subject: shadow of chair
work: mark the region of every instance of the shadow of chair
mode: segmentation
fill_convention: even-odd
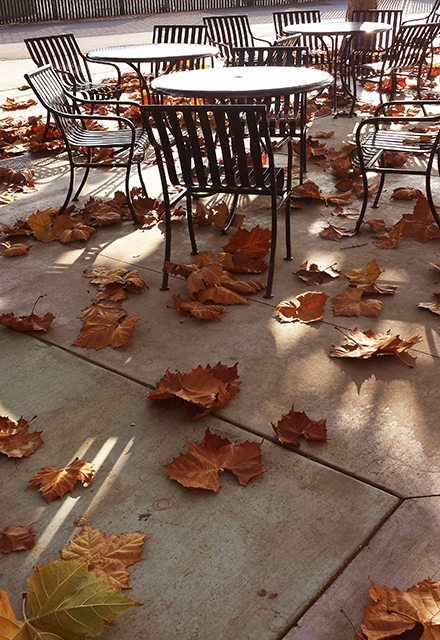
[[[64,85],[70,92],[92,100],[119,100],[122,93],[121,73],[118,65],[108,62],[92,62],[95,64],[112,68],[117,73],[114,82],[106,81],[93,82],[91,70],[88,59],[81,51],[73,34],[60,34],[56,35],[45,36],[23,39],[32,60],[39,67],[50,65],[60,76]],[[48,127],[49,121],[47,122],[46,131]]]
[[[269,115],[269,129],[271,137],[279,140],[276,148],[280,147],[283,143],[288,142],[288,160],[287,166],[291,171],[292,161],[292,150],[291,139],[295,138],[300,140],[300,184],[302,184],[306,167],[306,149],[307,125],[306,121],[307,97],[305,93],[298,93],[293,96],[287,95],[254,99],[254,102],[266,104]],[[232,48],[230,66],[277,66],[308,67],[309,58],[307,47],[252,47]],[[250,103],[248,98],[245,103]]]
[[[351,84],[350,88],[353,102],[352,101],[351,115],[353,112],[357,96],[356,81],[360,78],[367,78],[369,82],[377,83],[381,103],[385,94],[389,94],[389,99],[393,100],[396,95],[398,86],[397,77],[402,76],[417,79],[416,90],[418,97],[422,98],[421,92],[423,79],[423,69],[427,63],[427,59],[434,40],[440,32],[440,22],[430,23],[402,24],[388,48],[375,53],[380,60],[365,61],[362,56],[358,57],[355,49],[353,55],[349,54],[345,57],[348,61]]]
[[[301,24],[307,24],[321,22],[320,10],[289,10],[273,12],[273,20],[277,40],[281,39],[286,37],[285,27],[290,27]],[[330,65],[333,58],[332,54],[324,40],[318,36],[308,36],[300,35],[297,44],[308,48],[309,52],[309,64],[312,66]]]
[[[239,47],[254,47],[258,41],[270,46],[271,42],[253,35],[247,15],[226,15],[224,16],[215,16],[203,17],[203,21],[207,29],[208,38],[211,45],[218,47],[222,58],[229,64],[231,56],[231,49]]]
[[[58,213],[63,213],[67,206],[73,191],[75,170],[79,168],[85,169],[81,183],[72,200],[77,200],[85,184],[91,167],[103,168],[122,167],[126,168],[125,189],[126,195],[133,222],[137,222],[129,187],[131,165],[137,165],[139,177],[144,194],[147,194],[141,171],[141,166],[148,144],[148,135],[144,129],[136,129],[130,120],[118,115],[85,115],[80,113],[78,105],[90,103],[66,91],[55,70],[50,66],[44,66],[29,74],[25,74],[25,78],[41,103],[53,117],[66,146],[70,168],[70,180],[67,195]],[[94,160],[92,150],[109,149],[104,160]],[[116,101],[96,102],[94,107],[115,105]],[[107,126],[114,124],[121,128],[100,130],[99,125]],[[121,106],[138,107],[137,103],[121,102]],[[86,158],[79,152],[85,150]]]
[[[374,117],[365,120],[359,124],[356,133],[356,148],[351,155],[352,164],[359,167],[362,176],[364,189],[362,209],[356,225],[356,230],[360,229],[366,210],[368,199],[368,172],[374,172],[380,174],[379,188],[375,197],[372,207],[377,208],[384,184],[386,174],[400,174],[424,176],[427,197],[430,208],[436,222],[440,227],[440,218],[433,202],[431,188],[431,179],[434,161],[436,156],[439,170],[440,136],[440,114],[429,116],[408,116],[404,114],[397,116],[389,116],[385,114],[389,107],[400,105],[426,109],[429,105],[436,106],[440,111],[440,100],[418,100],[416,101],[396,101],[384,103],[376,109]],[[408,154],[413,162],[410,166],[406,163],[402,168],[387,166],[386,157],[386,152]],[[416,127],[434,127],[437,131],[423,134],[410,131]]]
[[[290,208],[291,186],[285,179],[283,168],[276,168],[271,147],[266,107],[262,105],[210,105],[146,106],[141,107],[149,134],[150,142],[154,147],[162,184],[165,213],[165,261],[169,263],[171,256],[171,208],[186,196],[187,219],[192,253],[197,254],[197,248],[192,219],[192,198],[221,193],[239,195],[262,195],[271,197],[271,244],[266,292],[265,297],[271,297],[274,271],[277,234],[277,210],[285,203],[286,242],[287,258],[291,260],[290,235]],[[170,198],[168,183],[181,189],[174,198]],[[162,290],[167,290],[169,274],[164,270]],[[231,210],[229,218],[235,213]],[[244,128],[247,135],[243,135]]]

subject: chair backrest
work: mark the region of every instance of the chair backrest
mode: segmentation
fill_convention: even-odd
[[[155,148],[160,170],[162,160],[161,153],[165,163],[170,182],[174,185],[184,183],[189,190],[193,189],[214,188],[220,191],[245,193],[258,188],[267,194],[276,189],[275,180],[275,168],[268,127],[266,107],[262,105],[153,105],[142,107],[147,116],[145,120],[150,142]],[[243,130],[248,133],[245,141]],[[175,150],[177,150],[178,162],[176,162]],[[268,170],[272,179],[268,180]]]
[[[175,25],[154,25],[152,43],[175,43],[198,44],[207,44],[207,31],[205,25],[183,25],[177,24]]]
[[[212,16],[203,18],[204,24],[206,25],[208,37],[211,42],[225,44],[231,47],[250,47],[254,46],[254,38],[250,27],[248,15],[233,15],[231,16]]]
[[[69,97],[55,70],[49,65],[39,68],[33,72],[24,76],[29,85],[32,89],[40,102],[52,115],[54,118],[60,133],[67,145],[71,144],[75,144],[75,134],[85,129],[81,123],[83,117],[79,114],[77,106],[74,100]]]
[[[427,22],[435,22],[440,21],[440,0],[435,0],[435,1],[431,9],[431,10],[426,19]]]
[[[393,40],[399,31],[402,21],[403,10],[390,10],[386,9],[380,10],[374,10],[366,9],[364,10],[353,10],[351,20],[357,22],[381,22],[389,24],[392,26],[391,30],[375,34],[367,35],[363,34],[359,36],[356,36],[358,45],[365,49],[373,50],[386,49],[390,46]]]
[[[273,46],[275,47],[249,47],[233,48],[230,62],[230,66],[303,66],[307,67],[309,62],[308,48],[295,46],[291,47]]]
[[[277,39],[286,35],[284,32],[284,27],[296,24],[301,24],[319,22],[321,21],[320,10],[291,10],[287,11],[279,11],[273,13],[273,20]]]
[[[91,74],[85,57],[82,53],[73,34],[59,34],[61,35],[45,36],[25,39],[24,41],[31,57],[34,62],[38,67],[50,65],[55,69],[67,72],[73,76],[77,81],[84,82],[91,82]],[[63,82],[69,86],[73,85],[73,81],[69,81],[68,75],[63,76]]]
[[[401,26],[395,38],[387,52],[384,61],[385,66],[400,68],[407,68],[423,64],[428,50],[432,45],[433,40],[437,37],[440,31],[440,22],[433,23],[405,24]]]

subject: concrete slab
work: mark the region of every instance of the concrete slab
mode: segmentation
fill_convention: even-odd
[[[36,563],[56,559],[58,552],[78,530],[72,522],[79,516],[86,515],[91,526],[101,528],[106,534],[136,531],[155,535],[147,540],[143,554],[145,561],[132,567],[130,595],[145,605],[129,612],[104,633],[109,640],[121,637],[121,629],[130,628],[130,639],[187,639],[206,638],[260,640],[273,639],[288,629],[297,615],[343,566],[398,504],[397,498],[265,441],[263,445],[264,473],[243,487],[225,473],[219,494],[189,490],[168,479],[161,466],[186,449],[188,440],[199,442],[207,425],[215,432],[238,441],[257,438],[212,416],[193,423],[182,413],[157,407],[144,397],[145,387],[23,334],[0,333],[2,360],[0,376],[1,413],[15,418],[37,414],[33,427],[43,431],[44,446],[26,460],[2,460],[0,483],[2,496],[1,527],[33,523],[38,546],[27,553],[14,552],[3,558],[0,568],[1,587],[7,591],[18,615],[22,593]],[[64,466],[77,456],[94,463],[98,471],[91,487],[75,489],[71,495],[47,504],[36,489],[24,491],[29,478],[43,466]]]
[[[440,567],[438,562],[440,498],[438,496],[405,501],[390,518],[369,544],[352,562],[325,593],[299,621],[297,625],[285,636],[285,640],[328,640],[346,640],[353,635],[353,629],[340,610],[344,610],[348,617],[359,631],[363,618],[363,607],[371,602],[368,594],[369,584],[369,577],[379,585],[405,590],[427,578],[438,579]]]

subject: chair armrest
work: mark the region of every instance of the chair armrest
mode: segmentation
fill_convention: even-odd
[[[89,58],[87,55],[85,57],[88,63],[111,66],[115,69],[117,76],[117,82],[119,86],[120,86],[122,82],[120,69],[118,65],[114,63],[105,61],[101,61],[94,59]]]
[[[299,34],[294,34],[286,36],[284,36],[274,41],[273,46],[297,46],[299,40],[301,36],[301,34],[297,33]]]
[[[264,43],[270,46],[273,46],[272,42],[269,41],[265,39],[259,37],[253,36],[253,39]]]
[[[423,106],[428,104],[440,106],[440,100],[436,99],[427,100],[400,100],[384,102],[375,109],[374,116],[375,117],[379,116],[380,112],[390,107],[402,105],[406,106],[410,105],[417,106]],[[440,112],[438,116],[418,116],[417,119],[423,118],[430,117],[440,118]],[[409,117],[404,117],[403,119],[408,121]],[[385,117],[390,117],[389,115]]]

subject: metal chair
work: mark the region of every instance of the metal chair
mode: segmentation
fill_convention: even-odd
[[[273,12],[273,20],[277,39],[286,37],[285,28],[299,24],[305,24],[321,22],[320,10],[289,10],[287,11],[281,11]],[[297,42],[298,45],[308,47],[309,51],[309,61],[311,65],[322,65],[331,63],[332,56],[327,45],[322,38],[315,36],[300,36]]]
[[[84,115],[79,112],[78,104],[89,104],[88,100],[83,100],[66,91],[55,70],[49,64],[29,74],[25,74],[25,78],[41,103],[54,119],[66,146],[70,167],[70,181],[67,194],[59,213],[63,213],[67,206],[73,191],[75,172],[76,168],[86,168],[80,185],[72,199],[77,200],[87,179],[91,167],[126,167],[125,189],[128,204],[134,223],[137,222],[129,187],[130,171],[133,164],[137,165],[140,180],[144,194],[147,194],[140,167],[148,144],[148,135],[144,129],[136,129],[131,121],[126,118],[115,115]],[[92,157],[92,149],[105,148],[112,150],[105,162],[94,161]],[[100,123],[104,125],[114,124],[125,127],[112,130],[94,130],[94,123]],[[79,147],[87,150],[86,160],[82,160],[77,151]],[[120,104],[132,107],[138,103],[125,102]],[[106,105],[115,103],[106,101]],[[96,102],[95,107],[103,103]]]
[[[440,21],[440,0],[435,0],[429,13],[423,17],[413,18],[404,22],[404,24],[413,24],[419,22],[435,22]]]
[[[413,24],[402,24],[390,46],[382,53],[380,62],[361,62],[352,65],[352,73],[354,92],[352,99],[356,99],[355,78],[369,72],[368,81],[377,82],[381,102],[383,102],[383,94],[390,93],[390,100],[394,99],[397,89],[397,75],[417,78],[416,90],[418,97],[422,98],[421,91],[424,66],[427,64],[427,58],[434,39],[438,36],[440,29],[440,22],[435,23]],[[354,106],[353,102],[352,111]]]
[[[198,253],[192,221],[192,197],[201,197],[219,193],[251,195],[251,194],[271,196],[271,224],[272,234],[266,297],[271,297],[274,270],[277,235],[277,210],[285,202],[286,245],[287,259],[291,259],[290,232],[290,208],[291,184],[285,182],[284,169],[275,167],[273,152],[271,146],[266,107],[262,105],[208,105],[150,106],[146,105],[141,107],[149,134],[150,142],[154,147],[162,183],[166,222],[165,237],[165,261],[171,261],[171,208],[186,196],[187,217],[192,253]],[[167,189],[169,184],[183,188],[171,199]],[[163,273],[162,291],[168,289],[168,272]],[[243,127],[247,132],[247,136],[243,137]],[[230,218],[235,214],[231,209]]]
[[[431,190],[431,178],[434,160],[436,155],[439,169],[440,135],[440,115],[409,117],[405,115],[395,116],[387,116],[386,111],[389,107],[398,105],[422,107],[426,109],[427,105],[435,105],[439,110],[440,106],[440,100],[418,100],[416,101],[396,101],[383,103],[376,109],[374,117],[364,120],[358,127],[356,133],[356,148],[351,155],[351,162],[360,168],[364,189],[362,209],[356,227],[356,231],[360,229],[366,210],[368,199],[368,183],[367,172],[375,172],[380,174],[379,188],[374,201],[372,207],[377,208],[379,200],[384,184],[386,174],[395,173],[425,176],[426,193],[431,211],[436,222],[440,227],[440,218],[434,205]],[[385,152],[397,152],[411,155],[414,161],[408,168],[407,163],[400,168],[386,166]],[[417,126],[437,126],[437,133],[421,134],[409,130]],[[399,128],[390,128],[397,125]]]
[[[229,63],[232,47],[252,47],[256,46],[256,41],[259,41],[267,45],[271,46],[270,42],[264,39],[254,36],[251,30],[248,15],[231,15],[229,16],[216,16],[204,17],[203,21],[207,29],[208,38],[211,44],[218,47],[222,57]]]
[[[300,184],[302,184],[306,166],[306,139],[307,135],[306,116],[307,96],[303,93],[292,96],[289,95],[255,99],[255,103],[261,103],[266,104],[269,115],[269,130],[272,138],[278,138],[282,141],[277,145],[278,149],[284,142],[288,141],[288,168],[292,167],[292,156],[291,139],[296,138],[300,140]],[[232,48],[230,66],[298,66],[308,67],[309,58],[307,47],[254,47]],[[245,99],[248,104],[249,99]]]
[[[154,25],[152,43],[176,43],[199,44],[207,44],[208,40],[206,25],[186,25],[176,24],[174,25]],[[191,60],[181,61],[179,68],[187,70],[205,68],[205,57]],[[165,63],[158,63],[153,66],[152,76],[156,77],[162,73],[171,71]],[[212,57],[211,59],[211,67],[212,65]]]

